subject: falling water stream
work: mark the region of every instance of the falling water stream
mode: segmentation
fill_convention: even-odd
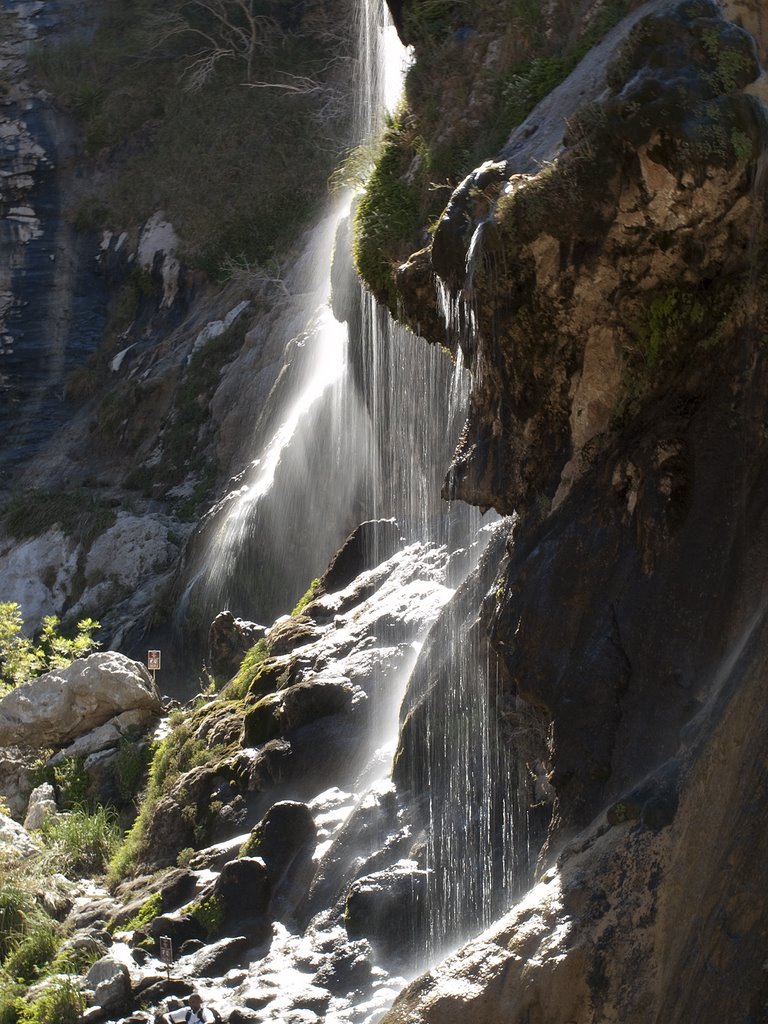
[[[431,958],[490,920],[513,889],[519,865],[515,835],[526,814],[514,796],[498,795],[495,779],[514,780],[516,769],[499,741],[495,700],[496,678],[477,625],[477,609],[445,604],[478,563],[493,531],[476,509],[440,500],[441,483],[467,411],[469,374],[438,347],[428,345],[396,324],[352,278],[345,283],[345,305],[356,310],[347,327],[335,319],[330,308],[330,272],[337,226],[350,211],[348,200],[308,237],[302,265],[310,269],[305,281],[295,271],[290,289],[305,296],[304,326],[288,347],[286,365],[270,401],[270,428],[258,454],[229,495],[209,515],[197,558],[189,568],[185,608],[197,604],[205,616],[227,606],[240,615],[266,623],[287,610],[312,577],[320,574],[351,528],[365,519],[395,518],[406,559],[420,560],[434,590],[430,613],[395,672],[378,687],[387,695],[374,714],[368,767],[360,773],[356,793],[319,794],[314,807],[323,826],[317,856],[319,865],[344,843],[344,822],[392,800],[391,761],[398,738],[398,711],[412,670],[449,676],[445,705],[433,701],[423,747],[427,800],[420,813],[425,836],[426,924],[414,931],[399,970],[421,970]],[[254,964],[242,991],[256,1005],[266,987],[258,1020],[282,1021],[299,1009],[308,974],[300,968],[346,937],[336,914],[324,911],[306,928],[277,924],[270,953]],[[357,143],[368,143],[380,132],[387,103],[391,106],[404,57],[382,0],[359,3],[361,57],[358,84]],[[360,1001],[332,1002],[323,1020],[374,1023],[405,980],[382,965]],[[421,653],[428,628],[437,618],[430,649]]]

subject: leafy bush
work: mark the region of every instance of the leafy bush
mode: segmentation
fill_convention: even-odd
[[[86,1006],[86,1000],[75,979],[66,977],[58,977],[51,980],[44,993],[32,1002],[22,999],[17,1000],[18,1008],[17,1024],[77,1024]]]
[[[74,637],[68,638],[59,632],[60,620],[55,614],[43,618],[42,628],[36,641],[22,635],[23,623],[20,606],[14,602],[0,602],[0,695],[5,691],[45,672],[68,665],[74,660],[85,656],[97,648],[99,643],[92,636],[99,628],[99,622],[89,618],[79,620]]]
[[[54,959],[61,942],[59,926],[52,919],[39,918],[34,924],[17,942],[3,962],[3,970],[13,979],[29,984],[37,980]]]

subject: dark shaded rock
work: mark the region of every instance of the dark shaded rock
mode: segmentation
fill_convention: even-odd
[[[206,944],[200,939],[189,939],[182,944],[178,952],[178,956],[181,957],[189,955],[205,947]]]
[[[316,870],[309,893],[299,912],[299,919],[304,926],[319,912],[333,903],[350,888],[358,873],[361,862],[371,872],[378,868],[370,862],[386,845],[387,837],[398,834],[398,804],[394,793],[386,792],[373,799],[365,801],[351,813],[341,826],[332,845]],[[389,859],[387,864],[404,856],[411,844],[408,839],[406,847]]]
[[[242,1007],[236,1007],[229,1013],[229,1024],[258,1024],[262,1019],[260,1015],[255,1010]]]
[[[268,923],[266,919],[272,892],[268,873],[264,861],[256,857],[242,857],[225,864],[213,887],[213,898],[217,904],[222,917],[222,929],[230,930],[242,924],[249,923],[248,933],[255,936],[258,929],[257,924],[268,930]]]
[[[320,585],[316,592],[318,597],[324,593],[331,593],[345,588],[362,573],[375,567],[395,553],[401,546],[400,529],[395,519],[368,521],[360,524],[346,540],[320,579]]]
[[[313,858],[317,837],[317,831],[313,816],[306,804],[293,801],[284,801],[273,805],[264,817],[254,828],[243,849],[244,854],[261,857],[265,863],[273,892],[272,915],[281,920],[292,914],[296,906],[306,894],[315,870]]]
[[[253,829],[243,848],[243,853],[248,856],[259,857],[263,860],[272,884],[276,884],[289,868],[293,860],[302,849],[315,843],[317,831],[313,816],[306,804],[294,801],[282,801],[273,805],[264,817]]]
[[[240,964],[246,950],[253,945],[253,939],[245,936],[224,938],[212,944],[204,945],[185,956],[184,971],[195,977],[214,977],[223,975],[229,969]]]
[[[160,801],[148,824],[145,847],[146,866],[158,868],[175,864],[179,852],[183,849],[201,844],[214,825],[214,816],[211,810],[211,803],[229,803],[236,795],[229,783],[235,778],[234,761],[229,759],[191,769],[176,780],[170,789]],[[194,808],[194,813],[190,814],[190,808]]]
[[[174,978],[161,978],[144,988],[137,991],[137,1000],[141,1007],[156,1007],[162,1000],[173,997],[185,999],[195,991],[195,986],[190,982],[184,979]]]
[[[304,614],[297,614],[277,623],[270,629],[268,636],[270,654],[276,657],[290,653],[297,648],[310,643],[319,638],[320,634],[311,618]]]
[[[408,40],[405,34],[404,17],[405,12],[409,6],[410,0],[386,0],[387,6],[389,8],[393,22],[397,30],[399,36],[404,45],[408,45]]]
[[[153,876],[148,879],[144,878],[118,887],[116,892],[119,898],[127,902],[114,914],[109,927],[119,929],[139,913],[151,895],[159,893],[161,897],[161,911],[165,913],[176,909],[191,899],[195,889],[196,878],[188,869],[176,868],[157,876]]]
[[[73,934],[62,943],[59,952],[62,956],[72,953],[76,957],[85,953],[89,958],[104,957],[113,941],[111,936],[107,934],[108,942],[98,933],[84,929]]]
[[[432,264],[435,271],[452,293],[459,292],[463,289],[466,275],[466,254],[477,223],[487,217],[493,202],[497,198],[508,175],[506,164],[488,162],[467,176],[453,194],[441,218],[434,235],[432,247]]]
[[[205,928],[189,914],[175,912],[177,913],[158,916],[149,923],[145,930],[150,937],[157,940],[162,936],[168,936],[172,941],[174,949],[178,949],[186,941],[192,939],[205,939]]]
[[[265,627],[237,618],[227,609],[219,613],[214,619],[209,629],[208,640],[208,666],[216,679],[229,679],[237,672],[246,653],[266,632]]]
[[[66,919],[66,924],[77,930],[106,929],[120,906],[119,901],[109,898],[90,902],[84,907],[75,906]]]
[[[327,680],[302,682],[261,699],[244,714],[242,740],[244,746],[258,746],[326,716],[337,715],[353,710],[362,692],[346,680],[332,681]]]
[[[347,896],[344,922],[350,939],[366,938],[381,955],[396,959],[400,956],[407,958],[412,955],[411,942],[420,942],[427,924],[427,871],[397,866],[391,869],[369,875],[354,882]]]

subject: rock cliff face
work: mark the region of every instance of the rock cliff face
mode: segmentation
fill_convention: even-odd
[[[180,716],[153,769],[153,783],[123,855],[122,873],[192,865],[124,888],[108,916],[125,923],[157,896],[129,942],[156,953],[160,934],[185,944],[182,988],[153,990],[155,1004],[241,962],[218,991],[235,1022],[280,1020],[369,1022],[429,957],[473,935],[467,944],[406,987],[384,1018],[386,1024],[466,1021],[517,1024],[755,1024],[768,1018],[765,972],[766,864],[765,678],[768,469],[765,185],[768,151],[762,10],[752,3],[664,0],[636,3],[391,0],[400,36],[415,46],[406,111],[394,119],[357,215],[355,258],[372,291],[428,342],[448,348],[472,370],[470,409],[443,494],[504,514],[478,567],[452,596],[465,554],[402,540],[392,520],[368,525],[350,540],[304,606],[268,629],[221,694]],[[294,295],[306,288],[306,265],[258,283],[247,305],[235,282],[218,294],[179,265],[174,229],[159,212],[134,236],[103,236],[101,270],[118,281],[138,265],[132,317],[109,364],[108,400],[83,405],[62,446],[43,451],[29,472],[73,490],[45,528],[24,540],[24,518],[41,494],[6,519],[20,533],[0,542],[0,569],[45,610],[108,604],[117,639],[163,598],[187,531],[181,505],[199,506],[209,461],[220,482],[244,457],[249,421],[262,416],[257,438],[272,436],[291,371],[308,375],[310,331],[298,336],[282,364],[284,341],[304,327]],[[386,698],[411,667],[392,778],[359,800],[353,795],[382,769],[372,724],[395,713]],[[216,620],[224,676],[263,629],[230,616]],[[313,489],[300,516],[317,550],[315,519],[339,495]],[[95,466],[104,477],[103,502],[79,520],[77,503]],[[316,469],[325,437],[319,413],[305,454]],[[131,975],[136,996],[159,969],[151,962]],[[204,528],[186,550],[195,576],[205,535]]]
[[[766,723],[756,695],[763,664],[765,581],[760,553],[768,540],[764,493],[766,373],[761,259],[765,250],[764,175],[766,138],[759,55],[764,44],[750,11],[694,2],[644,5],[619,27],[598,70],[594,53],[511,137],[497,161],[479,168],[455,192],[428,245],[396,271],[400,312],[432,342],[460,346],[473,371],[471,410],[445,486],[446,495],[521,515],[496,592],[490,641],[505,667],[508,693],[532,705],[551,722],[548,769],[555,796],[553,821],[542,858],[543,880],[499,925],[408,989],[385,1021],[670,1021],[762,1020],[766,1010],[760,932],[766,913],[762,858],[746,853],[765,805],[759,748]],[[429,283],[435,273],[454,298],[447,314]],[[561,134],[548,122],[560,107],[570,114]]]

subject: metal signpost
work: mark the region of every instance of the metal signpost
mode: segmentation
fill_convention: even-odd
[[[147,653],[147,668],[152,672],[153,682],[156,682],[156,677],[155,673],[161,669],[161,650],[149,650]]]
[[[170,979],[170,970],[174,960],[172,939],[168,936],[160,936],[159,940],[160,960],[166,965],[167,975]]]

